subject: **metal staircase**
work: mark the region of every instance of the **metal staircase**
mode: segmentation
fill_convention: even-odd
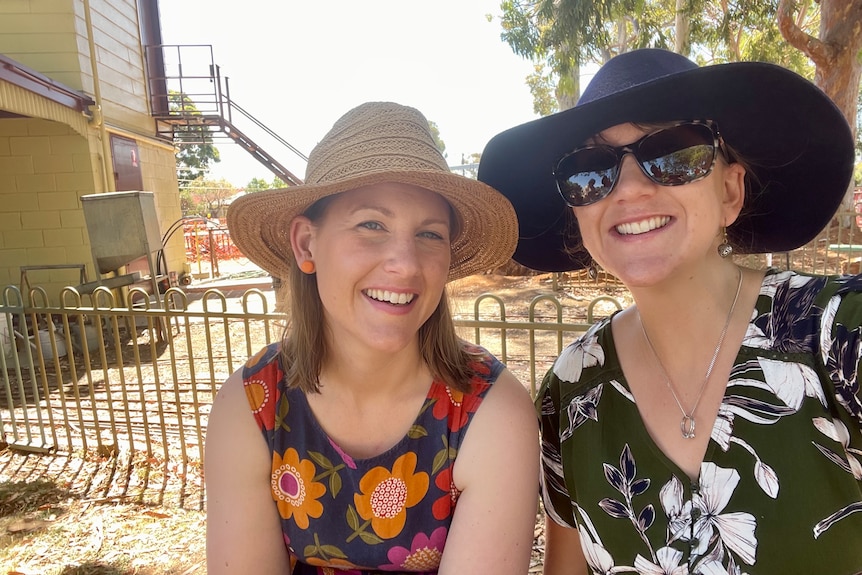
[[[228,77],[222,77],[220,69],[214,62],[211,45],[157,45],[146,48],[152,111],[157,123],[157,135],[180,145],[210,143],[217,137],[228,137],[249,153],[276,176],[289,185],[299,185],[303,182],[257,142],[264,140],[271,146],[285,148],[306,162],[306,156],[231,99]]]

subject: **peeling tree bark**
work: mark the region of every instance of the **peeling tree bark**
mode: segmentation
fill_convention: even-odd
[[[814,81],[835,103],[846,117],[855,139],[856,134],[857,100],[862,72],[862,0],[819,0],[821,8],[821,22],[818,39],[806,33],[798,27],[795,16],[798,11],[798,0],[780,0],[778,7],[778,26],[784,38],[811,59],[816,69]],[[852,207],[852,183],[845,200],[845,207]]]

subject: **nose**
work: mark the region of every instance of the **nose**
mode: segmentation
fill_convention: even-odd
[[[629,201],[643,195],[651,195],[654,193],[656,184],[649,179],[645,174],[632,153],[625,153],[620,163],[618,178],[613,195],[617,201]]]
[[[392,238],[388,244],[385,258],[384,267],[386,271],[405,276],[409,276],[416,275],[420,267],[420,254],[416,242],[416,238],[411,235],[407,237]]]

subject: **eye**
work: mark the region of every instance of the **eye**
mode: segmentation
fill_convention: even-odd
[[[358,224],[358,227],[367,229],[372,230],[381,230],[385,229],[381,223],[376,221],[365,221]]]
[[[447,238],[443,234],[433,231],[423,231],[418,234],[420,237],[429,239],[440,240],[446,240]]]

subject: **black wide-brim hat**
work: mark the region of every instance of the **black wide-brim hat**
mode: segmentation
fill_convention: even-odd
[[[850,128],[840,110],[817,86],[790,70],[769,63],[741,62],[700,67],[681,55],[658,49],[642,49],[616,56],[599,69],[575,107],[511,128],[493,137],[483,151],[477,178],[502,192],[512,203],[519,219],[519,242],[512,259],[530,268],[542,271],[566,271],[586,267],[591,258],[579,243],[579,230],[558,192],[552,172],[556,161],[592,136],[612,126],[632,122],[659,122],[701,119],[715,120],[725,142],[748,163],[750,185],[740,217],[726,231],[737,253],[782,252],[797,248],[813,239],[831,219],[849,187],[854,167],[854,146]]]

